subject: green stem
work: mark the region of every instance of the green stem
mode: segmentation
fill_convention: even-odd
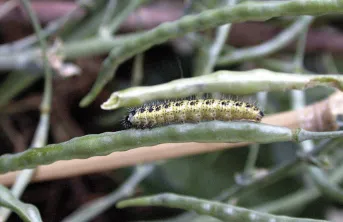
[[[144,54],[139,54],[135,56],[132,75],[131,81],[131,85],[133,86],[137,86],[141,85],[143,79],[144,73],[144,66],[143,68],[144,62]]]
[[[327,52],[322,55],[322,57],[323,65],[325,66],[327,73],[338,73],[336,74],[340,73],[336,65],[333,57],[331,53],[329,52]]]
[[[97,199],[93,201],[89,202],[82,206],[77,210],[63,220],[62,222],[79,222],[90,221],[95,217],[108,209],[118,202],[121,199],[126,198],[132,196],[135,192],[135,190],[139,183],[149,175],[153,171],[154,167],[153,165],[143,165],[135,167],[134,173],[119,187],[119,188],[105,196]]]
[[[44,71],[45,75],[45,81],[44,90],[43,101],[41,105],[42,112],[49,112],[50,110],[50,106],[52,94],[52,70],[51,70],[48,58],[47,51],[47,43],[43,34],[37,17],[34,13],[29,1],[27,0],[21,0],[22,3],[24,7],[28,13],[39,41],[40,46],[43,58]]]
[[[205,56],[200,55],[200,59],[198,63],[197,62],[198,67],[194,68],[196,69],[194,76],[198,76],[205,75],[212,73],[214,68],[216,64],[217,59],[223,48],[229,35],[229,34],[232,24],[226,24],[217,28],[216,32],[216,36],[213,42],[207,51]],[[236,0],[227,0],[226,6],[232,6],[236,4]],[[199,50],[202,50],[203,46],[199,44]],[[204,62],[203,59],[207,59]]]
[[[343,203],[343,192],[341,188],[335,184],[331,183],[328,179],[326,174],[323,171],[323,170],[317,167],[313,166],[307,166],[307,171],[311,177],[311,178],[315,183],[316,187],[320,190],[321,193],[333,200],[335,200],[341,203]]]
[[[300,142],[306,139],[315,139],[341,137],[343,135],[343,131],[327,132],[310,132],[303,130],[292,130],[288,128],[259,123],[243,122],[231,122],[212,121],[208,122],[203,122],[196,124],[178,124],[146,130],[128,130],[91,135],[75,138],[66,142],[46,146],[39,149],[32,149],[16,154],[7,154],[0,156],[0,173],[4,173],[15,170],[33,168],[39,165],[49,164],[59,160],[82,159],[88,158],[94,156],[100,156],[107,155],[115,151],[124,151],[135,148],[145,146],[151,146],[166,143],[176,143],[193,142],[210,143],[215,142],[220,143],[224,142],[231,143],[241,142],[266,143],[288,141],[295,141]]]
[[[98,55],[106,53],[111,49],[115,47],[119,47],[121,44],[125,44],[125,42],[131,40],[140,34],[134,33],[136,34],[127,34],[119,35],[114,38],[105,38],[97,36],[97,37],[88,39],[70,42],[65,44],[63,48],[59,49],[57,53],[64,58],[68,59],[72,59]],[[87,47],[84,46],[87,45]]]
[[[108,32],[107,27],[110,23],[111,18],[114,16],[115,10],[117,6],[117,0],[109,0],[107,4],[105,12],[101,23],[99,28],[99,32],[100,36],[105,38],[110,37],[110,32]],[[105,34],[106,33],[108,34]]]
[[[107,155],[115,151],[124,151],[135,148],[145,146],[150,146],[164,143],[197,142],[257,142],[266,143],[280,141],[289,141],[293,139],[292,130],[284,127],[279,127],[270,125],[247,122],[230,122],[212,121],[210,122],[204,122],[197,124],[178,124],[146,130],[134,130],[134,129],[115,132],[111,132],[94,135],[88,135],[80,137],[58,144],[54,144],[38,149],[30,149],[21,153],[15,154],[7,154],[0,156],[0,173],[4,173],[8,171],[35,167],[42,164],[48,164],[63,159],[88,158],[92,156],[96,156]]]
[[[244,171],[243,173],[245,177],[251,177],[254,171],[256,163],[258,157],[259,149],[259,144],[253,144],[249,146],[249,151],[247,159],[245,164]]]
[[[18,214],[18,215],[23,221],[28,222],[42,222],[42,220],[39,212],[37,208],[33,205],[24,203],[20,201],[5,187],[1,185],[0,186],[0,205],[7,208],[12,210]],[[6,218],[1,217],[1,221],[6,221]]]
[[[113,93],[110,97],[101,107],[107,110],[123,107],[137,106],[145,103],[148,101],[158,100],[172,98],[180,98],[185,97],[199,93],[209,93],[218,92],[237,95],[245,95],[263,91],[283,91],[289,89],[304,89],[320,85],[336,87],[341,90],[343,89],[343,77],[339,75],[308,75],[281,73],[274,72],[262,69],[255,69],[257,70],[245,71],[218,71],[210,75],[181,79],[158,85],[146,87],[134,87]]]
[[[220,57],[217,61],[217,65],[226,65],[246,61],[254,59],[260,59],[261,57],[269,55],[283,48],[295,40],[297,36],[303,32],[304,28],[308,27],[309,23],[310,25],[315,18],[311,16],[302,16],[295,22],[291,26],[284,30],[271,40],[270,40],[259,45],[236,50],[232,50],[226,54]]]
[[[257,160],[259,152],[260,146],[259,144],[253,144],[249,146],[249,150],[248,157],[246,161],[243,174],[248,177],[251,177],[253,174],[254,170]],[[257,95],[257,100],[262,110],[265,109],[267,103],[267,99],[268,93],[266,92],[259,92]]]
[[[108,24],[108,31],[109,33],[113,33],[116,32],[116,31],[125,19],[134,11],[143,4],[144,4],[150,1],[151,0],[129,0],[126,7],[116,16],[110,24]]]
[[[185,196],[173,194],[165,193],[165,194],[136,198],[131,199],[122,201],[117,204],[117,208],[122,208],[136,206],[160,206],[176,208],[195,211],[199,214],[208,215],[225,221],[240,222],[244,221],[251,222],[255,221],[264,222],[268,222],[272,221],[279,222],[293,222],[297,221],[302,222],[317,222],[321,221],[324,222],[324,220],[319,220],[300,218],[295,218],[283,216],[278,216],[270,214],[250,210],[243,208],[217,202]]]
[[[306,45],[308,30],[311,24],[314,20],[314,17],[309,16],[311,17],[308,19],[312,21],[304,27],[297,42],[297,48],[295,56],[295,68],[294,72],[297,73],[303,73],[304,67],[304,61]]]
[[[321,192],[316,188],[304,188],[294,193],[286,196],[275,201],[270,202],[259,206],[254,207],[255,210],[266,212],[277,213],[284,213],[287,211],[293,210],[295,209],[299,209],[299,207],[303,206],[321,196]],[[335,169],[334,174],[330,175],[329,179],[326,183],[330,182],[336,185],[343,180],[343,165],[340,165],[339,167]]]

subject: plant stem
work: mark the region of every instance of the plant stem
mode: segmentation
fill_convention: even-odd
[[[245,95],[262,91],[283,91],[287,89],[304,89],[320,85],[333,86],[341,90],[343,89],[343,77],[339,75],[308,75],[280,73],[262,69],[255,69],[257,70],[243,71],[218,71],[212,74],[184,79],[175,80],[170,82],[158,85],[145,87],[134,87],[112,93],[112,94],[108,100],[102,104],[101,108],[107,110],[116,109],[122,107],[131,107],[141,105],[149,101],[174,98],[182,98],[199,93],[209,93],[218,92],[239,95]]]
[[[21,0],[23,6],[28,13],[39,41],[42,53],[45,76],[44,92],[43,97],[40,108],[41,112],[40,119],[32,142],[31,147],[38,148],[46,145],[49,128],[50,109],[51,105],[52,95],[52,71],[49,64],[47,52],[47,44],[42,32],[38,19],[33,10],[29,1],[30,0]],[[15,197],[19,198],[29,183],[36,169],[31,169],[29,170],[25,170],[20,173],[13,187],[12,188],[12,192]],[[10,216],[10,211],[6,209],[0,209],[0,216],[5,220]]]
[[[153,195],[155,196],[140,197],[122,201],[117,204],[117,207],[122,208],[134,206],[162,206],[182,209],[195,211],[199,214],[207,215],[226,221],[239,222],[243,221],[252,222],[256,221],[265,222],[275,221],[276,222],[293,222],[297,221],[302,222],[313,222],[320,221],[324,222],[324,220],[318,220],[302,218],[295,218],[283,216],[278,216],[259,212],[250,210],[244,208],[233,206],[228,204],[191,197],[173,194],[165,193],[166,194]]]
[[[260,59],[261,57],[269,55],[283,48],[295,40],[298,35],[302,33],[304,28],[308,27],[309,23],[310,25],[315,18],[311,16],[302,16],[290,26],[284,30],[271,40],[270,40],[259,45],[236,50],[232,50],[220,57],[217,61],[217,65],[226,65],[254,59]]]
[[[241,142],[272,143],[271,142],[291,141],[300,142],[310,139],[335,138],[343,136],[343,131],[321,132],[310,132],[302,129],[296,130],[292,130],[288,128],[269,125],[260,123],[243,122],[231,122],[211,121],[209,122],[203,122],[196,124],[178,124],[146,130],[129,130],[91,135],[80,137],[58,144],[54,144],[38,149],[30,149],[21,153],[15,154],[7,154],[0,156],[0,173],[4,173],[15,170],[33,168],[39,165],[49,164],[58,160],[83,159],[95,156],[107,155],[115,151],[124,151],[143,146],[150,146],[165,143],[195,142],[210,143],[230,142],[234,143]]]
[[[224,46],[229,35],[232,23],[219,26],[216,30],[216,34],[215,38],[213,42],[210,46],[207,52],[205,52],[206,56],[201,56],[201,61],[198,62],[198,67],[196,67],[196,72],[195,70],[194,76],[198,76],[205,75],[212,73],[219,55],[223,49]],[[228,6],[232,6],[236,4],[236,0],[226,0],[226,5]],[[202,50],[203,46],[199,44],[199,50]],[[207,59],[204,62],[203,59]]]
[[[143,53],[141,54],[136,55],[134,60],[132,76],[131,81],[131,86],[137,86],[141,85],[143,79],[144,73],[144,66],[143,68],[144,62],[144,55]]]
[[[149,175],[154,170],[154,165],[142,165],[140,166],[136,166],[134,171],[132,175],[117,189],[103,197],[97,199],[93,201],[87,203],[82,206],[77,210],[63,220],[62,222],[82,222],[91,220],[95,217],[108,209],[118,202],[121,199],[129,197],[133,195],[138,184]]]

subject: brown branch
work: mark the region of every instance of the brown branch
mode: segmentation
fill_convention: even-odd
[[[247,143],[237,143],[233,144],[225,143],[183,143],[179,144],[165,144],[149,147],[143,147],[123,152],[115,152],[107,156],[100,156],[82,160],[78,160],[59,161],[52,164],[38,167],[37,172],[32,181],[44,181],[76,176],[81,175],[130,166],[146,162],[150,162],[158,160],[174,158],[184,156],[192,155],[220,150],[228,148],[241,147],[247,145]],[[328,131],[337,129],[336,120],[337,115],[343,113],[343,93],[337,92],[327,99],[298,110],[280,113],[264,117],[263,123],[265,123],[289,127],[292,128],[302,127],[308,130],[317,131]],[[0,183],[6,185],[12,184],[18,172],[11,172],[0,176]]]

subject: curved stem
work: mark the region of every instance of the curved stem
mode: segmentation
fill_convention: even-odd
[[[295,22],[291,26],[284,30],[271,40],[270,40],[259,45],[245,48],[241,49],[233,50],[222,56],[217,60],[217,65],[226,65],[254,59],[260,59],[261,57],[269,55],[285,47],[297,38],[297,36],[303,32],[305,28],[311,24],[315,17],[309,16],[302,16]]]

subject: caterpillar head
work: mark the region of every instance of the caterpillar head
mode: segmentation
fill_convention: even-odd
[[[129,113],[126,117],[125,115],[125,117],[122,123],[123,123],[124,127],[127,128],[131,128],[133,124],[132,123],[134,114],[135,116],[135,111],[133,110],[130,112]]]
[[[264,113],[260,110],[258,113],[256,118],[257,122],[260,122],[264,116]]]

